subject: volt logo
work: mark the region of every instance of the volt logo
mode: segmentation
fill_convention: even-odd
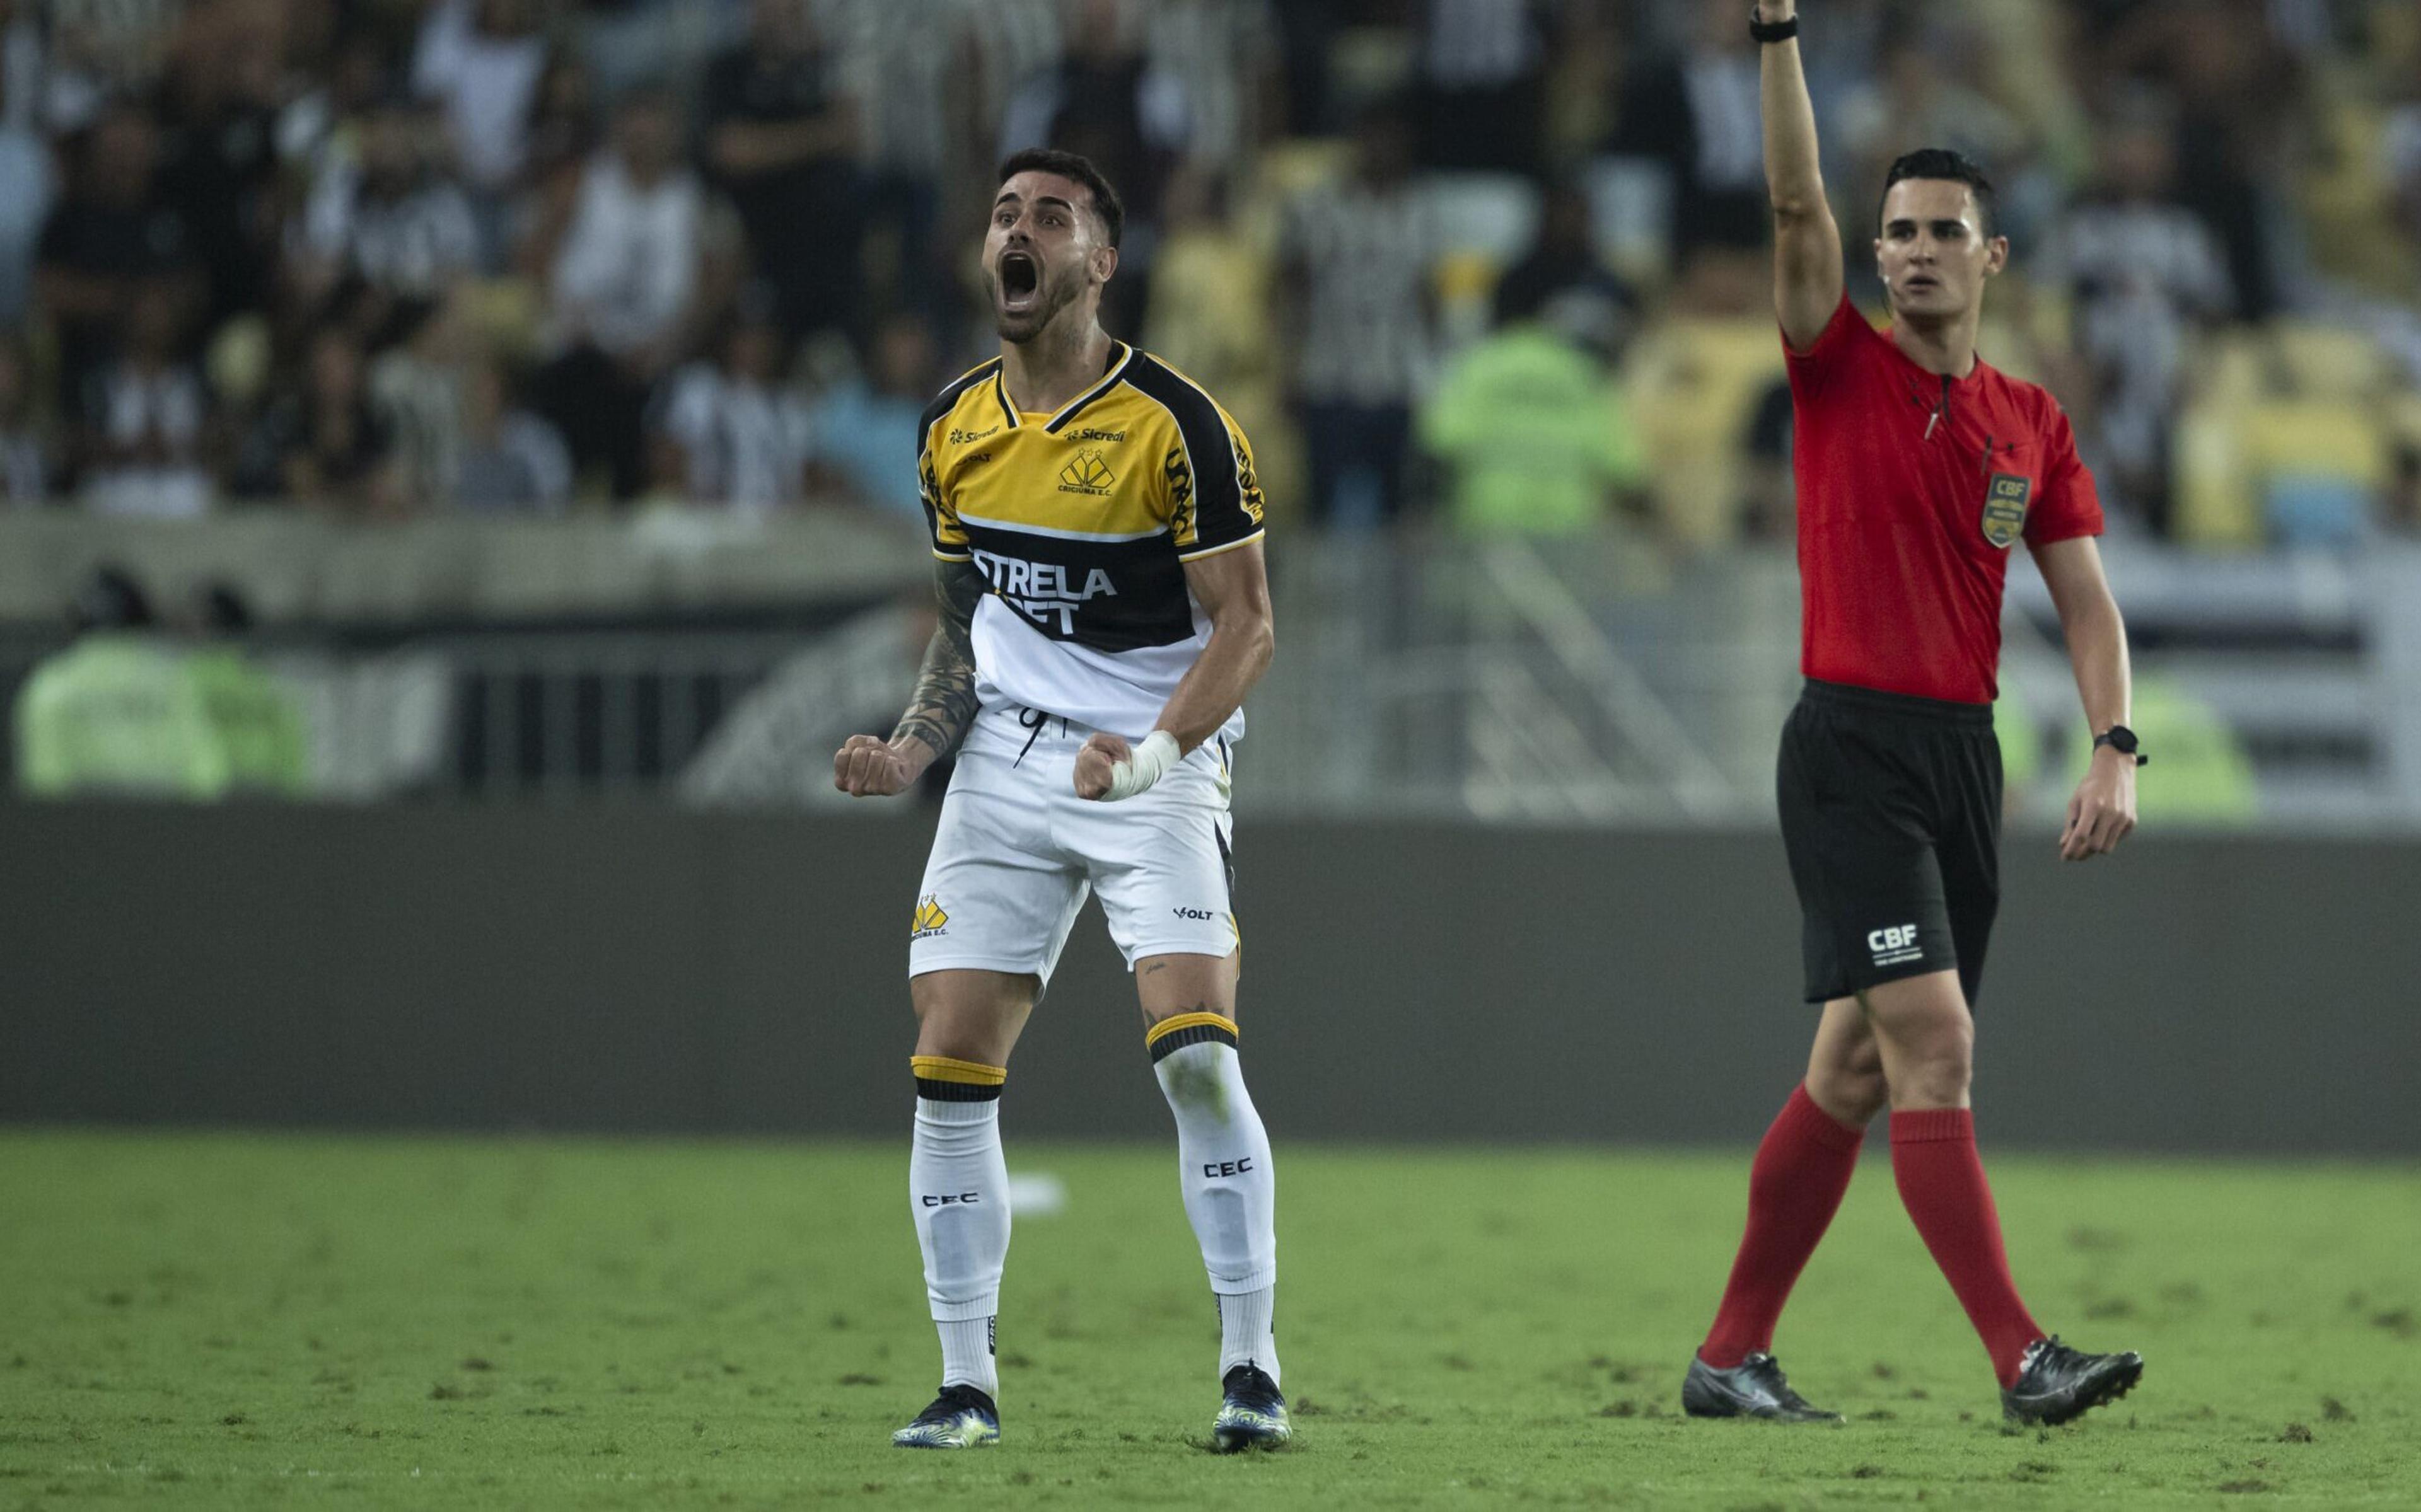
[[[1215,918],[1219,915],[1210,911],[1188,907],[1176,907],[1171,910],[1173,915],[1185,919],[1198,921],[1208,921]]]

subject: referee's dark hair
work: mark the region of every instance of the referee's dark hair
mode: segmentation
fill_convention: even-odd
[[[1982,223],[1981,235],[1989,240],[1997,217],[1994,188],[1981,167],[1966,155],[1948,148],[1928,148],[1905,153],[1894,161],[1888,169],[1878,209],[1878,226],[1882,224],[1882,206],[1895,184],[1909,179],[1949,180],[1966,184],[1974,195]]]
[[[1119,195],[1090,160],[1075,152],[1039,148],[1022,150],[1007,157],[999,166],[996,183],[1004,184],[1010,179],[1023,172],[1045,172],[1083,184],[1091,195],[1093,210],[1101,225],[1106,243],[1115,250],[1120,245],[1125,212]]]

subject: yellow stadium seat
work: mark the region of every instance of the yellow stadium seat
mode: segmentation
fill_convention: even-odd
[[[2188,353],[2186,380],[2200,397],[2237,406],[2257,402],[2273,386],[2275,366],[2265,333],[2227,328],[2200,335]]]
[[[2287,393],[2301,398],[2366,401],[2385,390],[2389,374],[2386,356],[2373,334],[2343,328],[2281,320],[2271,328],[2270,342],[2277,378]]]
[[[2364,529],[2391,466],[2387,438],[2376,415],[2369,409],[2337,400],[2274,400],[2251,407],[2241,416],[2247,458],[2260,495],[2267,538],[2284,544],[2345,545],[2356,540]]]
[[[1758,399],[1786,375],[1779,335],[1770,318],[1718,319],[1681,317],[1650,327],[1634,345],[1626,374],[1627,397],[1648,458],[1660,518],[1673,539],[1687,546],[1712,547],[1732,541],[1739,532],[1746,429]]]
[[[2303,154],[2301,170],[2291,181],[2308,224],[2310,252],[2321,271],[2379,293],[2400,296],[2411,288],[2415,267],[2413,246],[2403,238],[2384,233],[2393,215],[2394,191],[2382,168],[2385,111],[2348,69],[2323,69],[2313,94],[2323,105],[2314,113],[2315,149]]]
[[[1282,202],[1302,193],[1342,180],[1351,164],[1351,143],[1344,137],[1297,137],[1273,143],[1258,156],[1257,166],[1259,188],[1273,200]]]
[[[2212,550],[2255,550],[2266,543],[2266,534],[2251,468],[2245,452],[2242,419],[2250,401],[2239,396],[2212,397],[2189,406],[2179,416],[2172,436],[2172,529],[2183,544]]]
[[[465,282],[455,295],[470,326],[492,351],[516,360],[535,357],[540,351],[540,335],[545,317],[543,293],[532,281],[519,277],[507,276]]]

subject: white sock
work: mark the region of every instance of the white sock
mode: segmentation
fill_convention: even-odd
[[[993,1334],[1000,1286],[1010,1232],[1007,1175],[998,1130],[996,1095],[982,1100],[948,1100],[918,1096],[911,1163],[911,1202],[924,1264],[929,1303],[939,1333],[944,1358],[942,1385],[967,1384],[998,1396]]]
[[[997,1317],[993,1315],[961,1320],[936,1320],[942,1348],[944,1366],[942,1385],[964,1384],[976,1387],[996,1399],[998,1395],[994,1341]]]
[[[1237,1365],[1250,1363],[1261,1368],[1277,1383],[1281,1375],[1273,1342],[1273,1324],[1274,1286],[1245,1293],[1223,1294],[1217,1297],[1222,1328],[1222,1353],[1219,1370],[1222,1378]]]
[[[1222,1317],[1222,1373],[1249,1360],[1275,1380],[1281,1375],[1272,1332],[1272,1300],[1275,1277],[1274,1180],[1268,1137],[1243,1082],[1231,1022],[1207,1014],[1172,1032],[1156,1032],[1154,1071],[1175,1116],[1179,1132],[1181,1193]]]

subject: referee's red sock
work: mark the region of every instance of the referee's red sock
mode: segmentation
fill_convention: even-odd
[[[1966,1109],[1895,1111],[1891,1120],[1894,1171],[1904,1206],[1986,1346],[2002,1385],[2014,1383],[2025,1348],[2042,1335],[2017,1292],[2007,1262],[2000,1223],[1976,1146],[1972,1112]]]
[[[1710,1366],[1735,1367],[1750,1353],[1769,1351],[1773,1331],[1791,1288],[1835,1215],[1854,1172],[1865,1130],[1838,1123],[1815,1103],[1801,1083],[1768,1130],[1752,1164],[1747,1225],[1715,1321],[1698,1354]]]

